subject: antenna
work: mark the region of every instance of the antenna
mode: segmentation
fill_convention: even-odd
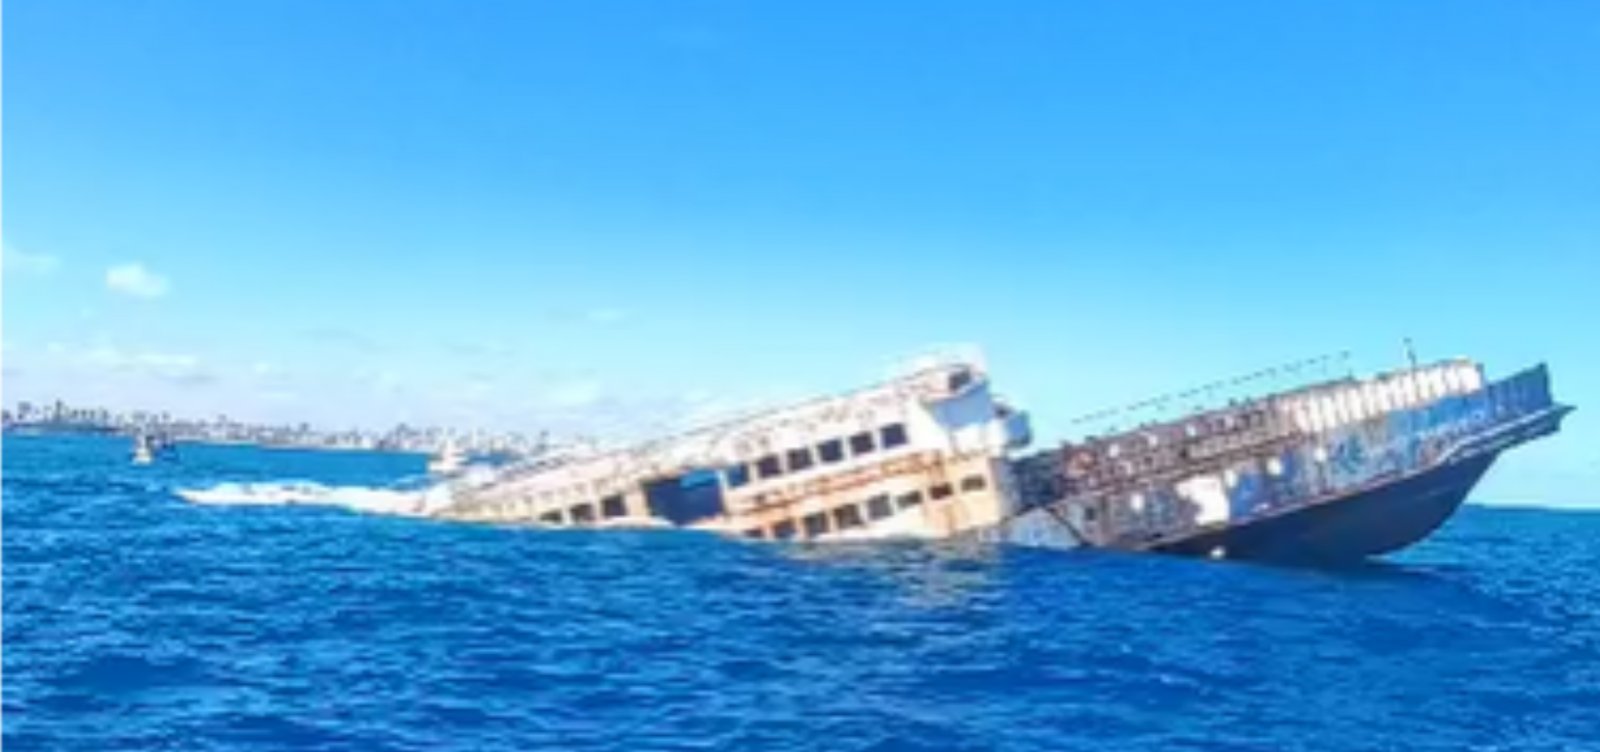
[[[1406,337],[1403,341],[1407,361],[1411,369],[1415,370],[1417,366],[1417,360],[1411,337]]]

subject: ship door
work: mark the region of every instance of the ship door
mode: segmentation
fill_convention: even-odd
[[[721,485],[716,472],[708,470],[697,470],[678,476],[658,480],[643,484],[647,505],[652,516],[667,520],[675,525],[682,526],[722,514],[724,509]]]

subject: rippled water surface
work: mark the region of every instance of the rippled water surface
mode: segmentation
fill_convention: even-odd
[[[179,464],[130,467],[125,440],[7,437],[4,444],[4,745],[6,750],[413,750],[638,749],[831,750],[1600,750],[1600,513],[1468,508],[1433,539],[1387,564],[1342,571],[1297,570],[1136,556],[922,545],[778,547],[683,533],[552,532],[465,526],[306,505],[205,505],[186,502],[175,491],[231,483],[307,480],[326,488],[382,488],[423,470],[420,457],[187,447]]]

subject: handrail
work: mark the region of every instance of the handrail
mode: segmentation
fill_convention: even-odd
[[[1069,420],[1069,425],[1077,425],[1119,416],[1151,408],[1161,408],[1176,400],[1205,396],[1224,388],[1241,386],[1279,376],[1296,374],[1310,366],[1323,366],[1325,370],[1329,363],[1337,361],[1348,369],[1349,351],[1342,351],[1291,362],[1249,373],[1238,377],[1211,382],[1179,392],[1169,393],[1131,403],[1086,414]]]

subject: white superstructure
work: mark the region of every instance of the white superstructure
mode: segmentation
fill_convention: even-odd
[[[995,523],[1015,509],[1006,454],[1028,443],[1027,419],[995,398],[983,368],[970,360],[943,363],[871,387],[790,406],[618,450],[537,462],[510,469],[491,485],[461,491],[441,516],[483,521],[521,521],[560,526],[665,525],[686,526],[760,538],[831,539],[900,535],[941,537]]]

